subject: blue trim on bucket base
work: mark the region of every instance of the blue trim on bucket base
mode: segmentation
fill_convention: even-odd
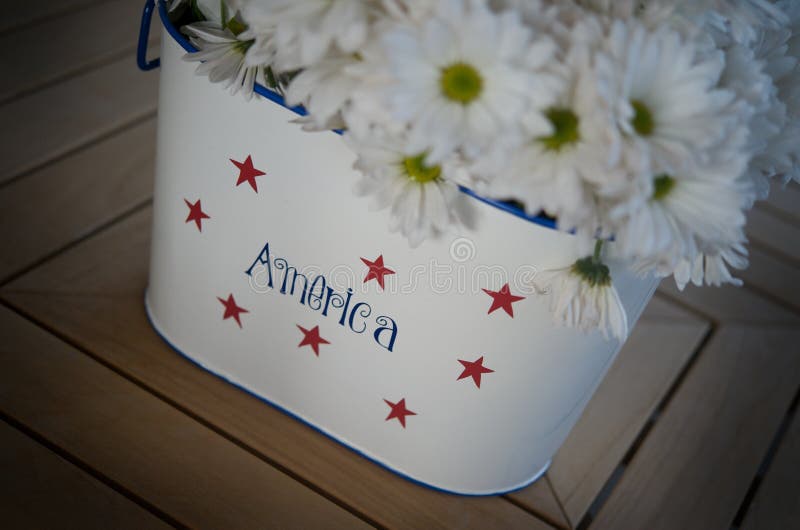
[[[475,199],[532,223],[548,228],[557,229],[557,224],[555,220],[545,215],[529,215],[523,210],[505,201],[483,197],[467,187],[459,186],[460,191]],[[159,58],[149,62],[146,61],[147,41],[147,35],[149,31],[151,11],[154,7],[156,0],[146,0],[140,33],[139,46],[137,55],[139,65],[142,70],[149,70],[159,66]],[[165,2],[161,0],[157,0],[160,19],[165,28],[172,38],[188,53],[196,52],[197,50],[185,36],[170,21]],[[289,107],[282,96],[276,92],[256,82],[254,91],[263,97],[302,116],[307,115],[307,111],[301,106]],[[333,130],[338,134],[342,134],[341,130]]]
[[[549,468],[552,461],[548,461],[542,469],[535,473],[533,477],[519,485],[506,490],[484,493],[468,493],[450,490],[436,486],[415,478],[393,467],[389,464],[381,461],[344,441],[284,407],[250,390],[239,383],[204,366],[174,344],[161,330],[151,313],[146,289],[144,295],[144,306],[146,318],[154,331],[168,347],[196,366],[268,405],[291,418],[300,422],[315,431],[338,443],[362,457],[399,476],[413,483],[438,492],[468,497],[484,497],[508,494],[521,490],[531,485],[543,476]]]

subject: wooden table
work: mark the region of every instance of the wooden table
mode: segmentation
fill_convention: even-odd
[[[183,360],[157,338],[145,320],[141,299],[147,280],[158,71],[145,74],[136,70],[133,55],[141,0],[62,0],[58,2],[6,2],[0,29],[0,242],[0,334],[0,520],[5,528],[142,528],[176,526],[224,528],[291,528],[368,527],[413,528],[766,529],[800,528],[800,424],[796,413],[800,378],[800,187],[792,186],[755,208],[749,219],[752,265],[743,275],[746,287],[679,291],[665,281],[606,379],[544,478],[521,492],[494,498],[467,498],[432,492],[395,476]]]

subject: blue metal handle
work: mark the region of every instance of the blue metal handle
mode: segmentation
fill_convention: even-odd
[[[137,52],[137,63],[139,68],[143,71],[148,71],[160,67],[160,59],[158,58],[148,61],[147,58],[147,51],[152,15],[155,8],[155,0],[146,0],[142,15]]]

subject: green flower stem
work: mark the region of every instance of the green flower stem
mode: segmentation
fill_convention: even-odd
[[[199,8],[197,4],[197,0],[191,0],[190,4],[190,8],[195,19],[199,21],[206,21],[205,17],[202,12]]]
[[[604,242],[604,240],[600,239],[598,239],[595,244],[593,256],[593,259],[595,263],[601,263],[601,253]]]

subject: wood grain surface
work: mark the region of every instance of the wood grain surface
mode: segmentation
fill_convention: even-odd
[[[0,519],[7,528],[161,528],[170,526],[208,528],[492,528],[653,530],[658,529],[727,530],[741,522],[742,530],[800,529],[800,424],[796,413],[800,384],[800,185],[774,186],[771,196],[749,214],[750,268],[740,274],[746,286],[678,290],[671,281],[664,281],[613,366],[543,479],[506,497],[468,498],[435,492],[406,481],[189,363],[164,344],[149,326],[142,307],[147,283],[156,122],[158,72],[139,73],[133,56],[142,0],[61,0],[57,2],[0,2],[0,65],[6,74],[0,80],[0,295]]]

